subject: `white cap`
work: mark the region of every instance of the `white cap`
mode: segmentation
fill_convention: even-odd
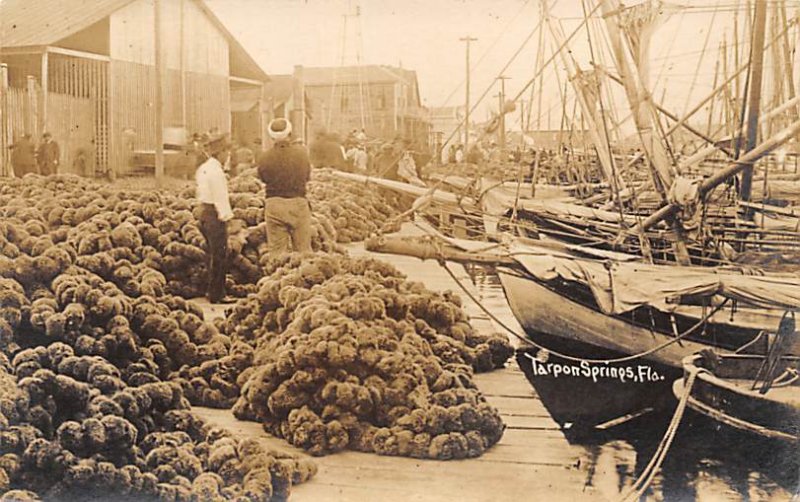
[[[270,137],[274,140],[278,141],[286,139],[290,135],[292,131],[292,125],[287,119],[283,118],[276,118],[271,121],[268,128],[268,133]]]

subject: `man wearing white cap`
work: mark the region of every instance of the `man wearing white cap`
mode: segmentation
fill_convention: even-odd
[[[291,139],[292,126],[290,122],[283,118],[277,118],[270,123],[268,131],[270,136],[275,142],[273,147],[260,156],[258,163],[258,174],[266,186],[265,217],[268,242],[270,252],[311,252],[311,215],[310,206],[306,196],[306,185],[310,176],[310,161],[306,150],[302,145],[292,144]]]
[[[227,222],[234,217],[230,204],[226,179],[222,165],[226,158],[229,147],[226,136],[219,134],[209,138],[202,145],[203,153],[209,157],[196,169],[197,198],[201,204],[199,220],[199,227],[207,242],[208,274],[207,297],[212,304],[226,301],[225,280],[228,267],[227,232]]]

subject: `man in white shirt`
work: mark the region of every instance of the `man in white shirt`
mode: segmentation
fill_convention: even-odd
[[[348,159],[352,162],[353,167],[356,173],[363,174],[367,174],[368,162],[368,155],[364,146],[362,145],[358,145],[352,147],[347,154]]]
[[[454,159],[457,164],[463,163],[464,159],[463,145],[458,145],[455,152]]]
[[[208,282],[206,294],[211,303],[219,303],[226,300],[225,279],[228,267],[227,244],[228,239],[226,222],[234,217],[230,204],[226,177],[222,165],[227,159],[229,145],[224,135],[213,135],[203,145],[203,153],[209,158],[197,168],[196,175],[197,190],[196,195],[201,207],[199,226],[207,242],[207,266]]]

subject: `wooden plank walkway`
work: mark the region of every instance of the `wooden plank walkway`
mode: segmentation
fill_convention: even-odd
[[[302,501],[494,501],[543,499],[548,500],[608,500],[591,485],[592,474],[590,452],[586,448],[569,444],[512,359],[506,368],[475,377],[476,383],[491,404],[499,410],[507,428],[500,442],[479,458],[455,461],[436,461],[382,456],[353,452],[345,452],[315,459],[320,471],[311,481],[293,488],[291,500]],[[423,282],[432,291],[450,290],[462,293],[448,273],[432,261],[423,262],[415,258],[369,253],[360,244],[348,246],[348,251],[355,256],[373,256],[393,264],[411,280]],[[235,420],[229,410],[195,409],[198,413],[215,425],[224,427],[241,436],[259,437],[273,447],[299,452],[288,444],[265,433],[259,424]],[[466,295],[459,294],[476,330],[496,330],[488,318]],[[454,264],[452,269],[466,285],[472,286],[465,269]],[[223,308],[205,303],[208,317],[222,315]]]

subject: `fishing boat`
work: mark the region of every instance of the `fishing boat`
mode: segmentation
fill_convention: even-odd
[[[764,354],[775,335],[769,335],[780,322],[783,311],[766,303],[787,301],[800,285],[796,277],[746,276],[741,271],[645,264],[640,262],[600,260],[542,250],[533,255],[529,249],[511,251],[522,267],[499,267],[498,273],[511,310],[536,347],[522,346],[517,351],[517,362],[555,420],[562,425],[582,429],[607,426],[671,404],[670,383],[681,375],[683,358],[710,347],[724,355],[740,351]],[[771,298],[761,297],[755,304],[747,305],[745,297],[754,298],[767,289],[775,292]],[[725,304],[726,298],[738,297],[736,308]],[[800,355],[800,344],[795,342],[788,351]],[[726,284],[737,291],[728,291]]]
[[[717,354],[708,351],[685,358],[683,364],[684,376],[674,382],[673,391],[677,397],[685,394],[690,375],[695,375],[687,402],[688,407],[725,425],[765,437],[795,444],[800,442],[800,379],[798,375],[799,358],[785,356],[771,360],[766,356],[731,354]],[[765,377],[770,362],[774,378]]]

